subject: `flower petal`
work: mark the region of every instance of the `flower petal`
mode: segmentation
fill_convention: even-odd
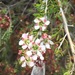
[[[49,44],[47,42],[45,45],[47,49],[51,49]]]
[[[26,49],[27,47],[27,45],[23,45],[22,48],[22,49]]]
[[[35,41],[35,44],[39,44],[41,41],[41,40],[37,38]]]
[[[46,30],[46,26],[42,26],[42,31],[45,31]]]
[[[23,62],[21,66],[22,67],[26,67],[26,62]]]
[[[52,45],[54,45],[53,41],[49,40],[49,43]]]
[[[34,20],[35,23],[39,23],[40,22],[37,18],[35,19]]]
[[[23,45],[24,43],[23,39],[22,41],[21,39],[19,42],[19,45]]]
[[[19,58],[21,59],[20,60],[21,62],[25,60],[25,57],[23,56]]]
[[[32,57],[33,60],[37,60],[37,55],[35,55],[33,56]]]
[[[41,27],[38,25],[33,27],[35,28],[33,29],[37,30]]]
[[[31,67],[33,67],[35,65],[34,62],[29,62],[29,64],[27,64]]]
[[[39,57],[41,58],[39,59],[44,60],[44,57],[42,56]]]
[[[30,55],[31,57],[32,53],[31,51],[27,51],[26,53],[29,57]]]
[[[22,38],[25,39],[29,38],[28,37],[28,33],[24,33],[23,35],[22,33]]]
[[[39,56],[43,56],[42,55],[40,51],[37,51],[37,55]]]
[[[49,25],[50,23],[50,21],[46,21],[45,24],[45,25]]]

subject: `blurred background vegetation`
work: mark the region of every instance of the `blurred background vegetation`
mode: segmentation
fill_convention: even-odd
[[[32,69],[28,67],[22,69],[18,61],[19,57],[18,52],[20,49],[18,45],[18,42],[20,38],[22,33],[30,31],[33,26],[33,21],[35,17],[38,17],[46,15],[44,14],[45,6],[46,6],[43,0],[0,0],[0,17],[6,15],[8,15],[10,18],[10,25],[6,27],[5,28],[5,23],[2,28],[0,25],[0,75],[30,75]],[[67,37],[64,41],[60,49],[58,49],[59,46],[65,34],[64,27],[63,28],[63,23],[60,12],[57,0],[48,0],[48,10],[47,14],[46,14],[51,23],[50,24],[48,28],[48,35],[49,33],[52,37],[52,41],[53,40],[55,44],[54,45],[52,48],[51,52],[46,54],[47,55],[46,60],[46,75],[70,75],[70,71],[72,70],[73,63],[74,63],[68,40],[67,41]],[[69,27],[70,34],[74,44],[75,44],[75,0],[61,0],[63,9],[67,19],[69,25],[73,24],[73,27]],[[0,19],[0,23],[1,25],[1,21]],[[73,74],[74,75],[75,75],[74,71]]]

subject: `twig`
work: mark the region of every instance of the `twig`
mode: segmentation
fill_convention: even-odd
[[[62,41],[61,41],[59,46],[58,48],[59,50],[62,45],[67,35],[66,33],[65,36],[64,36]]]

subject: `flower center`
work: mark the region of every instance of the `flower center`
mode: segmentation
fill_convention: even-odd
[[[37,45],[33,45],[33,49],[36,50],[38,49],[38,46]]]

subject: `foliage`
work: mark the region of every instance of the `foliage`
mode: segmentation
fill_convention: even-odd
[[[58,4],[57,0],[48,0],[48,6],[47,13],[45,13],[45,7],[46,5],[44,1],[40,0],[28,0],[30,1],[22,0],[1,0],[0,5],[0,16],[3,15],[8,15],[6,16],[10,17],[10,25],[6,28],[1,28],[0,26],[0,74],[3,75],[7,74],[16,75],[25,75],[23,74],[29,75],[31,73],[31,69],[29,67],[25,68],[27,69],[21,68],[21,66],[17,60],[20,58],[20,55],[18,55],[18,52],[20,48],[18,47],[18,43],[20,38],[22,34],[22,33],[32,31],[33,23],[33,21],[34,17],[38,17],[37,18],[41,17],[45,15],[47,15],[47,17],[50,21],[51,22],[47,29],[49,35],[50,34],[51,34],[53,42],[55,43],[53,48],[53,46],[51,46],[52,48],[53,49],[49,51],[49,55],[47,52],[47,57],[45,57],[48,62],[47,61],[47,65],[46,70],[47,68],[46,75],[54,74],[52,75],[70,75],[70,72],[72,68],[73,63],[73,59],[69,44],[69,43],[66,37],[63,43],[60,48],[59,50],[58,48],[59,46],[62,41],[65,34],[64,28],[63,25],[64,25],[62,20]],[[61,0],[63,9],[67,18],[69,24],[74,24],[74,28],[69,27],[72,38],[74,43],[75,43],[75,38],[74,40],[75,34],[75,22],[74,7],[72,5],[73,2],[73,5],[75,1],[71,2],[70,0]],[[34,30],[34,32],[36,36],[36,32]],[[51,63],[52,65],[52,66],[50,65]],[[26,72],[29,71],[29,73]],[[0,22],[1,24],[1,19]]]

